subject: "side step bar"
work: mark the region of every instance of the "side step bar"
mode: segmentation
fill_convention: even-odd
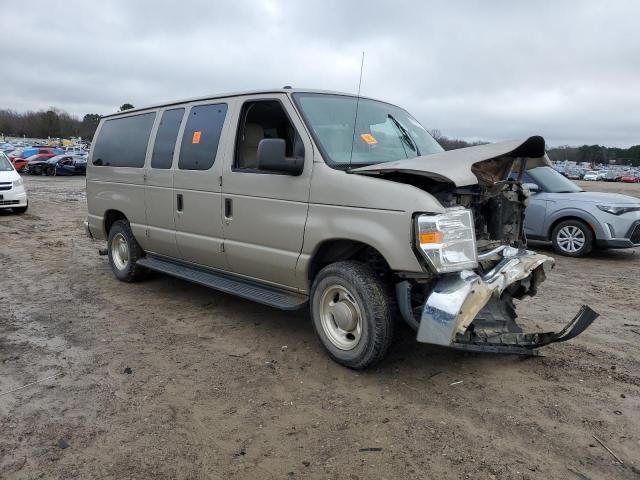
[[[284,310],[294,310],[303,308],[307,303],[309,297],[265,285],[225,273],[216,272],[153,256],[148,255],[137,261],[137,264],[149,269],[169,275],[227,293],[231,294],[266,305]]]

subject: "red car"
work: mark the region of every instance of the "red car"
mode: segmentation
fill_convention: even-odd
[[[23,147],[25,148],[20,148],[12,152],[8,155],[9,160],[15,165],[15,161],[18,159],[24,159],[37,154],[59,154],[61,150],[54,147]],[[25,154],[27,155],[25,158]]]
[[[626,183],[640,183],[640,176],[632,175],[624,175],[620,177],[619,177],[618,181]]]
[[[17,172],[21,172],[25,167],[29,163],[33,161],[46,160],[56,155],[55,153],[40,153],[31,156],[27,159],[19,158],[15,158],[12,162]]]

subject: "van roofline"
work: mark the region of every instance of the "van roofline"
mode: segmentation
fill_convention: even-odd
[[[253,95],[279,93],[277,94],[307,93],[348,96],[351,97],[357,97],[357,94],[342,92],[316,89],[294,88],[276,88],[274,89],[254,90],[235,92],[224,93],[215,95],[209,95],[166,102],[158,104],[149,105],[103,115],[101,118],[107,118],[155,109],[202,101]],[[360,95],[361,99],[373,100],[388,103],[381,100],[366,96]]]

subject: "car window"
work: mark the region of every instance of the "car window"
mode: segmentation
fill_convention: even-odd
[[[442,148],[431,136],[418,121],[401,108],[384,102],[341,95],[296,93],[294,99],[320,148],[324,159],[331,165],[340,168],[345,168],[394,161],[442,152]]]
[[[560,193],[569,193],[580,192],[583,190],[574,183],[560,174],[550,167],[545,166],[543,167],[538,167],[528,170],[527,173],[532,179],[532,183],[537,183],[545,192]]]
[[[163,114],[159,125],[154,144],[151,162],[151,168],[167,169],[171,167],[177,139],[178,133],[185,110],[184,108],[166,110]]]
[[[257,155],[258,145],[262,139],[272,139],[277,138],[285,140],[285,156],[299,158],[304,156],[304,146],[300,137],[286,113],[282,104],[276,100],[247,101],[243,106],[240,118],[236,143],[234,168],[242,170],[259,170]]]
[[[178,169],[191,170],[207,170],[214,164],[217,153],[219,141],[227,110],[227,103],[194,106],[190,111],[182,139],[178,165]]]
[[[143,114],[106,120],[102,126],[95,142],[93,164],[97,166],[130,167],[142,168],[144,165],[148,142],[156,113],[152,112]]]

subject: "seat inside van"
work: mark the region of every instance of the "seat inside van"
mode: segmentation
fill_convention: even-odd
[[[247,102],[243,107],[240,128],[236,148],[236,169],[258,169],[257,153],[258,145],[262,139],[280,138],[286,141],[285,153],[286,157],[304,157],[304,147],[300,137],[291,123],[281,103],[275,100]]]

